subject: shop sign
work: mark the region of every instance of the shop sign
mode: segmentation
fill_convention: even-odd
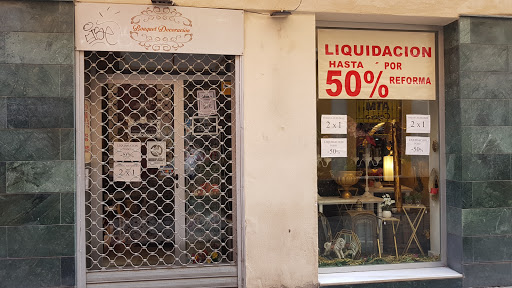
[[[243,55],[243,11],[238,10],[195,8],[158,5],[139,5],[96,3],[85,3],[77,2],[75,12],[75,42],[78,50],[110,51],[152,52],[175,53],[220,54]]]
[[[430,115],[428,115],[406,114],[406,133],[430,133]]]
[[[114,161],[122,161],[126,162],[141,161],[141,143],[139,142],[114,142]]]
[[[416,32],[334,29],[319,29],[317,38],[318,58],[318,94],[320,99],[372,99],[429,100],[436,100],[436,53],[435,34],[431,32]]]
[[[321,134],[347,134],[347,115],[321,115]]]
[[[321,141],[321,157],[324,158],[347,157],[347,138],[322,138]]]
[[[140,182],[141,180],[141,166],[140,162],[115,162],[114,165],[114,181],[133,182]]]
[[[429,150],[430,144],[430,137],[422,137],[406,136],[406,147],[405,154],[408,155],[429,155],[430,149]]]
[[[166,165],[166,142],[164,141],[149,141],[146,143],[147,147],[147,167],[150,168],[159,168]]]

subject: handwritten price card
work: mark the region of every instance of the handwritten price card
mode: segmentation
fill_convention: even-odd
[[[114,162],[114,181],[133,182],[140,182],[141,180],[141,166],[140,162],[132,162],[134,163],[126,162]]]
[[[347,139],[345,138],[322,138],[321,141],[321,156],[322,158],[326,158],[331,157],[331,158],[340,157],[347,157]]]
[[[406,121],[407,125],[406,129],[406,133],[430,133],[430,115],[421,115],[409,114],[407,115],[406,116]]]
[[[406,139],[406,149],[405,154],[408,155],[429,155],[430,147],[430,137],[421,137],[407,136]]]
[[[347,134],[347,115],[322,115],[321,118],[321,134]]]
[[[114,142],[114,161],[121,161],[130,162],[141,161],[141,143],[139,142]]]

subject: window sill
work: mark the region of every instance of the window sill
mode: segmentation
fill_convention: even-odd
[[[353,284],[361,284],[383,282],[415,281],[420,280],[448,279],[461,278],[463,275],[447,267],[436,267],[434,268],[423,268],[409,269],[389,270],[354,272],[337,273],[319,274],[319,282],[320,286],[344,285]]]

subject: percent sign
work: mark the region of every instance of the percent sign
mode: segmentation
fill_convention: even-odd
[[[359,95],[361,90],[361,76],[359,72],[354,70],[349,70],[345,75],[345,90],[348,96],[355,97]],[[379,85],[379,81],[383,71],[380,71],[378,75],[376,81],[373,71],[366,71],[363,76],[364,80],[367,84],[374,84],[373,88],[370,94],[369,98],[372,98],[376,90],[378,90],[378,93],[381,98],[387,97],[389,93],[389,89],[385,84]],[[334,90],[330,89],[326,89],[327,94],[330,96],[335,97],[340,95],[343,89],[342,81],[333,77],[342,77],[342,70],[328,70],[327,75],[326,84],[329,85],[334,84],[337,88]],[[356,80],[355,81],[355,87],[353,90],[351,84],[352,79]]]

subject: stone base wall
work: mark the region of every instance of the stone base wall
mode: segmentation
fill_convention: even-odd
[[[74,6],[72,2],[56,2],[2,1],[0,5],[0,81],[0,287],[69,287],[75,285],[75,225],[74,193],[75,189],[74,156],[74,51],[73,36]]]

